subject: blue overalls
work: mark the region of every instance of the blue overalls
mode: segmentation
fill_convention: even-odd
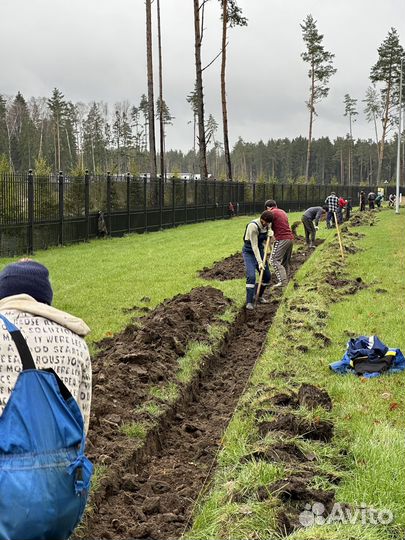
[[[2,320],[14,341],[21,359],[22,369],[0,418],[0,540],[67,540],[80,520],[84,510],[89,490],[93,466],[84,454],[85,437],[82,414],[76,401],[54,371],[37,369],[25,340],[18,328],[0,313]]]
[[[256,294],[256,270],[258,270],[258,265],[250,240],[245,240],[246,232],[249,223],[246,227],[243,237],[244,241],[244,245],[242,249],[242,253],[246,270],[246,303],[254,303],[254,299]],[[258,245],[261,256],[263,260],[264,252],[264,247],[267,237],[267,232],[261,232],[258,224],[254,220],[253,223],[257,226],[259,234],[258,239]],[[267,260],[263,276],[263,281],[259,293],[259,298],[263,295],[265,288],[269,285],[271,276]]]

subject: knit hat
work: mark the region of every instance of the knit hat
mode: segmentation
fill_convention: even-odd
[[[24,293],[29,295],[39,302],[51,305],[53,297],[53,291],[49,279],[49,272],[47,268],[41,264],[32,260],[28,260],[10,264],[0,272],[0,299],[10,296]]]

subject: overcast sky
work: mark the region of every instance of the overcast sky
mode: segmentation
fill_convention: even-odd
[[[373,129],[365,120],[361,101],[369,84],[370,67],[377,61],[377,50],[391,27],[396,27],[405,48],[405,0],[241,0],[237,1],[248,21],[248,26],[231,29],[229,33],[227,87],[230,141],[233,146],[239,136],[249,142],[266,141],[271,138],[306,136],[308,131],[308,115],[305,103],[309,93],[308,68],[299,55],[304,49],[300,24],[308,14],[312,14],[324,39],[325,49],[335,54],[334,64],[338,71],[330,80],[330,95],[319,104],[313,134],[314,138],[344,136],[349,129],[344,113],[343,97],[346,92],[358,100],[359,117],[353,128],[353,137],[373,138]],[[20,90],[25,98],[44,96],[49,97],[54,87],[59,88],[68,100],[75,102],[103,101],[112,104],[125,99],[138,106],[142,94],[146,92],[145,5],[143,0],[1,0],[0,38],[1,94],[14,96]],[[175,118],[173,127],[168,128],[166,148],[189,150],[192,146],[192,113],[185,96],[193,90],[195,81],[193,7],[193,0],[161,0],[161,12],[164,72],[164,98]],[[208,64],[220,50],[221,32],[219,0],[210,0],[206,6],[203,63]],[[220,125],[216,138],[222,141],[220,90],[220,59],[204,72],[204,86],[206,119],[211,113]],[[157,72],[155,68],[155,98],[158,90]]]

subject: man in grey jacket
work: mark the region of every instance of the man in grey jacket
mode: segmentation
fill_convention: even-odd
[[[90,331],[89,327],[80,319],[51,306],[53,295],[48,269],[41,264],[28,258],[6,266],[0,273],[0,312],[19,328],[25,339],[38,369],[52,368],[66,386],[77,402],[83,415],[85,430],[88,430],[91,398],[91,382],[92,376],[90,354],[84,338]],[[0,414],[1,414],[15,385],[21,366],[18,353],[9,333],[2,322],[0,326]]]
[[[315,240],[316,232],[318,229],[319,222],[321,218],[328,210],[328,206],[323,206],[309,207],[304,213],[302,217],[302,222],[304,227],[305,233],[306,242],[309,248],[315,248]]]

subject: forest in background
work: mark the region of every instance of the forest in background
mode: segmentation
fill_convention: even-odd
[[[86,169],[95,174],[124,174],[129,171],[135,177],[148,171],[149,156],[148,147],[148,113],[146,96],[142,96],[139,104],[135,106],[127,102],[118,103],[111,107],[104,103],[73,103],[67,100],[58,89],[54,89],[50,98],[31,98],[27,101],[20,92],[12,100],[0,96],[0,172],[7,173],[14,172],[25,173],[32,168],[37,175],[46,176],[62,169],[65,174],[82,175]],[[308,139],[304,137],[297,137],[255,142],[248,142],[240,138],[231,151],[235,181],[263,181],[283,183],[305,183],[305,171]],[[310,183],[369,184],[375,183],[378,166],[378,147],[376,142],[371,140],[353,140],[348,136],[331,140],[327,137],[312,140]],[[169,150],[165,153],[166,177],[181,177],[183,173],[199,174],[198,151],[194,146],[190,151]],[[210,137],[207,152],[207,161],[209,174],[220,180],[226,179],[226,165],[222,146],[215,136],[218,126],[212,115],[208,122]],[[382,179],[389,182],[395,179],[396,167],[397,137],[395,136],[386,143]],[[401,179],[404,184],[405,172],[404,152],[402,152],[401,165]],[[172,120],[169,110],[165,105],[165,122],[169,124]],[[55,124],[59,127],[59,141],[56,136]],[[405,138],[401,144],[404,150]]]

